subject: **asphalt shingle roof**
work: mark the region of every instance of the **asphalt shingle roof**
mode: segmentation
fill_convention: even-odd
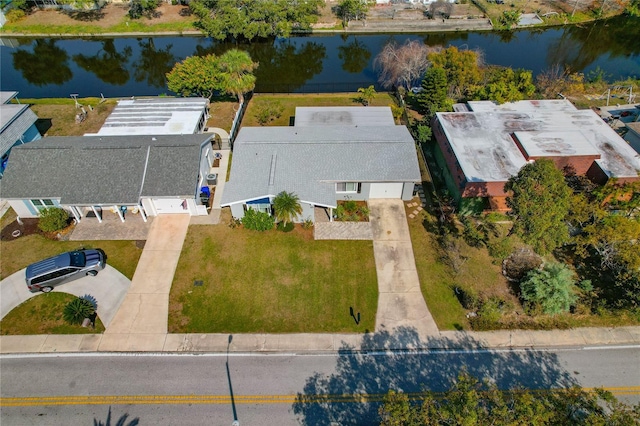
[[[295,192],[301,200],[320,205],[335,206],[335,182],[420,182],[420,175],[414,141],[405,126],[324,126],[297,127],[249,127],[241,129],[235,141],[230,180],[226,184],[222,199],[222,206],[276,194],[282,191]]]
[[[29,105],[19,104],[0,104],[0,156],[9,150],[32,125],[36,122],[38,118],[34,112],[29,109]]]
[[[163,197],[196,195],[201,147],[212,135],[199,135],[160,136],[56,137],[49,137],[14,148],[2,181],[1,197],[11,199],[46,198],[59,198],[62,204],[78,205],[107,204],[133,204],[139,201],[140,196]]]

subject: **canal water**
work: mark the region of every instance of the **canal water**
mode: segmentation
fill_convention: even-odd
[[[420,40],[430,46],[453,46],[482,50],[486,63],[529,69],[536,74],[555,64],[569,67],[571,71],[584,73],[588,76],[600,73],[608,80],[630,77],[640,78],[640,19],[621,17],[579,26],[524,30],[512,32],[475,32],[453,33],[354,35],[323,35],[301,36],[236,46],[249,52],[258,63],[256,92],[275,92],[298,93],[355,91],[360,87],[376,84],[377,76],[373,65],[375,57],[385,44],[392,40],[402,44],[406,39]],[[98,96],[115,97],[171,94],[166,87],[165,75],[175,63],[189,56],[211,53],[219,54],[237,45],[217,42],[207,37],[167,37],[58,39],[15,39],[3,37],[0,49],[0,89],[4,91],[18,91],[21,98],[64,97],[76,92],[80,97]]]

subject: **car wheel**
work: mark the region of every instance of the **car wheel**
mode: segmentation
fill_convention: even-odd
[[[52,287],[49,286],[41,288],[41,291],[44,293],[48,293],[52,291],[53,289]]]
[[[91,276],[95,276],[99,273],[96,271],[91,270],[93,271],[89,271],[88,270],[87,275]]]

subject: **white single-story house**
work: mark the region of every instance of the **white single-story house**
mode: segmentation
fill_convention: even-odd
[[[322,208],[331,219],[338,200],[366,200],[374,198],[396,198],[406,200],[412,199],[415,185],[421,181],[414,140],[405,126],[396,126],[389,107],[326,107],[300,108],[296,110],[295,125],[287,127],[242,127],[234,143],[233,160],[229,178],[222,196],[221,206],[230,206],[233,217],[241,219],[248,208],[271,213],[274,196],[283,191],[295,193],[299,198],[303,211],[296,221],[315,220],[316,207]]]
[[[37,140],[42,138],[35,124],[38,118],[28,105],[17,103],[10,103],[14,98],[16,99],[18,92],[1,91],[0,94],[0,177],[3,175],[12,147]]]
[[[150,135],[170,135],[195,134],[202,133],[206,125],[208,114],[209,100],[205,98],[187,98],[154,97],[150,98],[136,98],[120,100],[99,131],[95,134],[85,134],[85,136]]]
[[[165,135],[82,137],[47,137],[35,142],[15,147],[2,182],[0,196],[8,201],[20,218],[37,217],[42,209],[54,206],[60,206],[68,210],[77,221],[82,221],[90,212],[101,222],[103,209],[112,210],[125,220],[122,211],[139,212],[144,220],[149,216],[174,213],[196,215],[207,215],[207,208],[199,202],[200,188],[206,185],[206,177],[214,160],[211,143],[212,134],[172,136]]]

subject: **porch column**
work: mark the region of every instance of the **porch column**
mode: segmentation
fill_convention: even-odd
[[[147,217],[145,212],[141,204],[138,204],[137,206],[142,218],[145,223],[147,222]]]
[[[70,206],[70,209],[73,216],[76,221],[76,223],[79,223],[81,220],[81,216],[79,215],[78,208],[75,206]]]
[[[120,206],[114,206],[115,209],[121,221],[122,222],[124,223],[125,221],[124,216],[123,216],[121,211],[119,207]]]
[[[329,210],[330,222],[333,222],[333,208],[330,207]]]
[[[92,205],[91,208],[99,222],[100,223],[102,223],[102,219],[100,215],[98,213],[95,207],[95,206]]]

